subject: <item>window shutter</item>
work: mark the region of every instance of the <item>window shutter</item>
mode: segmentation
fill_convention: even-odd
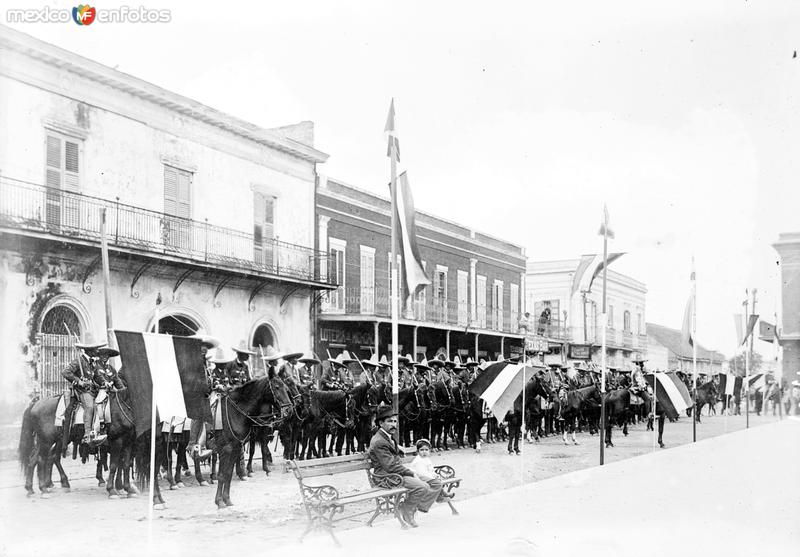
[[[177,171],[173,168],[165,166],[164,183],[164,214],[177,215],[178,207],[178,184]]]
[[[254,246],[259,247],[263,244],[265,213],[266,208],[265,203],[265,196],[258,192],[254,192]]]
[[[185,218],[191,218],[191,174],[183,171],[177,171],[177,216]]]
[[[65,190],[77,192],[79,189],[79,146],[77,143],[69,141],[65,141],[65,162],[64,185]]]
[[[53,136],[47,136],[46,159],[46,183],[47,187],[61,189],[61,139]]]

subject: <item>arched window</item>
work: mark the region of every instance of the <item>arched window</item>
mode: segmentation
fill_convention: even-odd
[[[626,310],[623,315],[623,330],[627,332],[631,332],[631,316],[630,311]]]
[[[251,367],[254,377],[263,376],[265,373],[264,363],[261,357],[262,350],[266,350],[267,346],[272,346],[277,348],[276,343],[276,337],[273,329],[270,325],[263,323],[256,328],[251,341],[251,347],[256,353],[256,357],[251,358]]]
[[[81,339],[83,332],[79,316],[70,306],[59,304],[49,309],[43,317],[38,338],[41,376],[37,377],[42,396],[49,396],[63,392],[68,385],[61,375],[61,371],[79,354],[74,347],[75,338]]]
[[[163,317],[159,319],[159,333],[180,336],[190,336],[196,333],[200,326],[191,318],[182,314],[174,314]],[[150,332],[155,332],[153,327]]]

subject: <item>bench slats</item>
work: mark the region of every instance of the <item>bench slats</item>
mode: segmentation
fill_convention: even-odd
[[[314,467],[297,468],[300,478],[310,478],[337,474],[360,470],[365,470],[370,468],[370,463],[363,459],[357,462],[348,462],[331,465],[325,465],[314,468]]]
[[[356,454],[306,460],[295,460],[289,461],[295,468],[304,468],[317,466],[321,466],[343,462],[356,462],[365,460],[367,457],[365,453],[358,453]]]

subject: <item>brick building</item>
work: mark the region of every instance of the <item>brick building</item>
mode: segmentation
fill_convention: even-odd
[[[422,260],[432,284],[403,305],[400,315],[399,341],[401,353],[431,358],[438,354],[493,358],[521,353],[523,336],[518,333],[525,268],[525,255],[522,247],[481,233],[459,224],[422,212],[416,212],[417,237]],[[391,200],[321,176],[317,192],[318,249],[329,254],[331,280],[340,286],[323,298],[318,319],[318,350],[323,356],[328,349],[333,355],[346,348],[366,357],[373,351],[388,355],[391,342],[390,273]],[[401,299],[405,300],[408,293],[401,293]]]

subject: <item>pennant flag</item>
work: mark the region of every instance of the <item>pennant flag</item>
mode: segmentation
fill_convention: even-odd
[[[152,402],[154,394],[159,420],[175,416],[211,422],[211,414],[206,392],[205,362],[201,353],[201,339],[139,332],[115,331],[124,373],[135,416],[137,435],[150,430]]]
[[[763,320],[759,321],[759,339],[763,341],[770,342],[774,342],[777,332],[775,327],[776,326],[772,324]]]
[[[683,342],[688,344],[693,347],[694,343],[693,332],[694,299],[694,295],[690,295],[685,308],[682,329],[682,338]]]
[[[744,341],[743,331],[742,326],[742,322],[743,314],[735,314],[733,315],[737,338],[738,345],[742,345]]]
[[[610,238],[614,239],[614,232],[610,229],[609,224],[609,213],[606,205],[604,202],[603,215],[601,225],[601,227],[599,231],[599,235],[604,235]]]
[[[749,377],[749,383],[748,381],[749,388],[755,389],[756,391],[763,390],[766,386],[766,374],[762,373],[758,373]]]
[[[673,419],[677,418],[681,412],[692,406],[692,401],[688,390],[686,386],[674,372],[665,373],[661,372],[649,373],[645,375],[645,380],[650,387],[653,388],[656,395],[656,401],[659,406],[658,410],[663,410],[667,416]]]
[[[403,280],[409,299],[431,282],[423,267],[416,237],[415,212],[413,200],[406,173],[404,172],[397,177],[397,216],[400,227],[400,235],[402,251],[403,272]]]
[[[726,395],[731,395],[741,390],[743,379],[732,374],[720,374],[719,393]]]
[[[744,338],[742,344],[746,343],[750,336],[753,332],[755,325],[759,318],[759,315],[755,314],[750,314],[748,322],[747,327]]]
[[[584,255],[581,260],[575,273],[573,279],[571,294],[573,296],[581,292],[589,291],[594,280],[602,271],[604,267],[603,254],[595,254],[593,255]],[[606,262],[609,265],[622,256],[625,252],[615,252],[607,255]]]
[[[392,157],[392,147],[394,147],[394,152],[396,160],[400,162],[399,141],[395,124],[395,116],[394,101],[392,98],[384,132],[387,134],[388,143],[387,150],[387,157]]]
[[[498,420],[502,420],[508,411],[512,409],[516,398],[522,393],[523,383],[523,376],[527,379],[533,377],[536,371],[533,367],[520,364],[514,364],[507,361],[490,363],[484,370],[473,382],[470,386],[470,391],[486,402]]]

